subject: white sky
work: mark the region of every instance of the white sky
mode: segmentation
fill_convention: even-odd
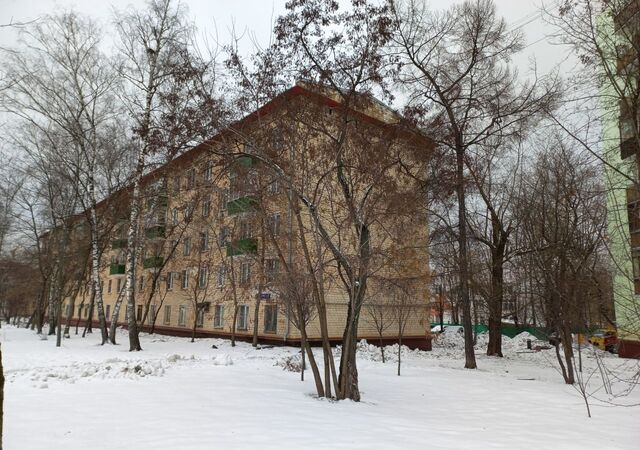
[[[236,33],[246,32],[245,36],[252,35],[261,46],[268,46],[272,21],[283,11],[286,0],[183,0],[189,6],[190,16],[202,34],[217,35],[222,44],[227,44],[229,40],[231,27],[235,25]],[[512,27],[520,26],[526,37],[528,46],[516,62],[522,72],[526,72],[530,65],[530,58],[535,57],[539,73],[545,73],[566,60],[570,52],[567,48],[552,45],[545,36],[552,31],[540,18],[539,7],[543,0],[495,0],[499,14],[503,16]],[[121,10],[129,7],[144,8],[145,1],[141,0],[0,0],[0,23],[27,21],[35,19],[42,15],[54,13],[63,9],[73,9],[100,19],[107,25],[114,7]],[[0,29],[0,46],[11,46],[15,41],[16,31],[7,28]],[[457,2],[456,0],[433,0],[429,2],[434,9],[445,8]],[[575,63],[575,59],[571,58],[562,65],[565,70],[569,70]],[[246,38],[243,47],[248,51],[253,44]],[[544,0],[546,5],[553,5],[558,0]]]

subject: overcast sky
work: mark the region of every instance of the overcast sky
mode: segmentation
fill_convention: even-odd
[[[201,34],[214,35],[223,43],[228,43],[231,29],[234,25],[237,33],[245,32],[245,36],[251,35],[263,46],[268,46],[272,21],[283,11],[286,0],[183,0],[188,6],[190,14]],[[511,28],[519,27],[525,33],[528,46],[516,61],[522,72],[527,71],[531,57],[535,57],[539,71],[545,73],[564,61],[570,53],[566,48],[555,46],[546,37],[552,31],[540,18],[539,8],[542,0],[495,0],[499,14],[505,17]],[[100,19],[108,25],[114,8],[122,10],[129,7],[144,8],[144,0],[0,0],[0,23],[17,22],[33,20],[45,14],[51,14],[64,9],[73,9]],[[0,32],[0,46],[11,46],[15,41],[16,31],[4,27]],[[458,1],[453,0],[432,0],[428,2],[433,8],[446,8]],[[562,66],[566,71],[575,64],[572,58]],[[243,47],[248,51],[252,45],[247,38]],[[553,5],[558,0],[544,0],[546,5]]]

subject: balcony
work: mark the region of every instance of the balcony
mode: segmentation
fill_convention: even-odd
[[[127,247],[127,243],[128,243],[127,239],[116,239],[111,241],[111,248],[115,250],[116,249],[123,249]]]
[[[163,225],[156,225],[148,227],[147,227],[145,231],[145,235],[147,239],[153,239],[164,238],[165,236],[165,226]]]
[[[233,162],[230,170],[235,173],[240,170],[246,170],[252,167],[256,166],[257,161],[253,157],[249,156],[240,156]]]
[[[258,202],[256,198],[252,196],[245,196],[234,200],[227,202],[227,212],[230,216],[236,214],[253,210]]]
[[[257,239],[253,238],[246,238],[234,241],[227,245],[227,256],[234,256],[246,254],[253,254],[257,253]]]
[[[113,263],[110,266],[110,275],[121,275],[125,274],[125,264]]]
[[[145,258],[143,262],[143,268],[146,269],[151,269],[158,268],[162,267],[163,263],[163,257],[161,256],[152,256],[154,257]]]

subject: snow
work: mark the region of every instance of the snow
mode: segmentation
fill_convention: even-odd
[[[587,418],[583,401],[576,389],[565,385],[557,372],[554,351],[528,352],[526,346],[527,334],[504,339],[505,358],[485,357],[481,350],[487,338],[479,334],[477,354],[479,370],[463,370],[463,356],[458,336],[439,337],[432,352],[413,351],[402,347],[402,377],[396,377],[397,346],[386,347],[387,364],[381,362],[380,349],[365,342],[359,343],[358,357],[362,402],[320,400],[315,398],[312,374],[307,372],[303,383],[294,367],[299,366],[298,349],[283,347],[255,349],[243,342],[233,349],[228,341],[217,339],[198,339],[194,344],[183,338],[142,334],[143,352],[129,353],[126,334],[120,331],[118,346],[99,346],[97,334],[63,340],[63,348],[56,348],[53,340],[44,341],[31,331],[3,325],[1,332],[5,379],[5,450],[50,448],[81,449],[146,448],[163,449],[306,448],[401,449],[435,448],[478,449],[497,448],[577,449],[581,448],[640,449],[640,406],[620,407],[640,403],[640,386],[627,395],[615,397],[604,393],[598,380],[597,363],[601,360],[614,374],[613,393],[621,393],[630,386],[618,380],[630,379],[639,369],[638,361],[626,360],[592,349],[582,351],[585,374],[595,373],[590,380],[592,419]]]

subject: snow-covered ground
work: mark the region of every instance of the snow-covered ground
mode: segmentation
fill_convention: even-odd
[[[0,330],[6,379],[4,450],[55,449],[211,449],[252,448],[448,449],[485,448],[540,449],[640,449],[640,406],[619,406],[640,404],[640,385],[627,396],[613,397],[604,392],[599,376],[595,373],[590,384],[592,419],[587,418],[584,402],[576,390],[563,384],[550,350],[537,353],[526,353],[526,335],[505,340],[505,358],[482,357],[483,336],[477,350],[479,371],[462,370],[462,351],[456,337],[437,343],[433,352],[403,351],[402,377],[396,377],[395,347],[386,348],[391,361],[381,363],[379,349],[361,342],[358,362],[363,402],[317,400],[310,372],[302,383],[299,374],[281,369],[285,360],[298,352],[288,347],[256,349],[243,342],[233,349],[226,340],[202,338],[191,344],[188,339],[154,335],[142,335],[143,352],[129,354],[126,333],[120,332],[120,346],[98,346],[98,335],[65,340],[62,348],[56,348],[53,340],[41,340],[33,331],[5,326]],[[620,379],[629,379],[638,369],[638,363],[602,353],[605,365]],[[584,374],[591,374],[598,366],[591,349],[583,353]],[[612,378],[614,392],[621,392],[630,385]]]

